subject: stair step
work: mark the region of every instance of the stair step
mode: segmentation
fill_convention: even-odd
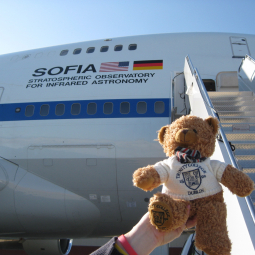
[[[251,173],[255,174],[255,168],[243,168],[243,172],[247,174],[251,174]]]
[[[239,165],[243,168],[255,168],[255,155],[236,155],[235,157],[237,158],[238,162]],[[255,178],[255,174],[251,173],[248,175],[252,174]]]
[[[213,98],[215,97],[219,98],[217,97],[235,96],[252,96],[253,94],[253,92],[251,91],[240,91],[236,92],[208,92],[209,97]]]
[[[221,123],[255,123],[255,117],[249,117],[251,118],[244,116],[246,117],[242,116],[237,117],[229,116],[220,116]]]
[[[226,105],[222,105],[214,106],[215,110],[217,110],[219,112],[226,112],[224,111],[230,112],[232,111],[237,112],[235,111],[247,112],[245,111],[251,112],[251,111],[255,112],[255,101],[253,106],[238,106],[228,105],[230,104]],[[254,114],[255,116],[255,113]]]
[[[228,140],[232,142],[233,144],[234,142],[232,141],[255,141],[255,132],[249,131],[251,132],[247,132],[231,133],[225,133]]]
[[[234,133],[239,133],[245,131],[255,131],[255,123],[221,123],[221,124],[223,128],[224,132],[229,133],[233,132]]]
[[[240,143],[230,142],[235,146],[235,150],[234,152],[236,156],[239,155],[255,155],[255,144],[253,143]]]
[[[222,126],[227,138],[235,147],[234,155],[240,168],[245,173],[255,182],[255,97],[253,96],[253,92],[210,92],[208,93],[211,100],[215,109],[218,113]],[[252,200],[255,206],[255,192],[254,190],[250,196]]]
[[[212,102],[227,101],[250,101],[248,100],[254,101],[255,99],[253,96],[236,96],[238,97],[232,96],[228,96],[230,97],[223,97],[217,98],[219,97],[211,98],[210,98]]]
[[[250,195],[250,197],[255,208],[255,191],[253,191]]]
[[[254,183],[255,181],[255,168],[249,168],[243,167],[243,170],[242,171],[250,177],[253,181]],[[254,205],[255,205],[255,191],[253,191],[250,196],[251,199]]]
[[[244,170],[242,171],[245,173],[253,180],[254,183],[255,181],[255,173],[251,172],[250,173],[246,172],[244,172]],[[253,193],[253,199],[255,199],[255,193]],[[253,169],[251,168],[243,168],[246,169]]]
[[[241,101],[243,100],[239,101],[234,101],[230,102],[228,101],[224,101],[218,100],[220,101],[214,101],[212,102],[214,106],[215,107],[227,105],[228,106],[251,106],[255,105],[255,100]]]
[[[236,117],[242,116],[246,116],[255,117],[255,111],[248,111],[244,112],[240,111],[218,111],[219,116],[238,116]]]

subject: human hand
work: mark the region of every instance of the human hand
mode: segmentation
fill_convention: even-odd
[[[177,229],[169,232],[157,230],[153,225],[151,225],[148,211],[141,219],[133,228],[130,232],[128,232],[125,236],[129,243],[131,245],[138,255],[145,255],[149,254],[157,247],[168,243],[172,241],[180,236],[184,229],[194,227],[196,224],[196,218],[188,220],[187,222]],[[190,210],[190,205],[187,208],[187,213],[189,216]]]
[[[195,226],[197,222],[197,218],[195,217],[191,219],[186,220],[188,221],[187,222],[178,228],[172,231],[168,232],[164,231],[160,231],[155,228],[155,227],[151,225],[153,228],[152,230],[154,235],[156,239],[157,247],[168,243],[179,237],[185,229],[187,229],[191,228]],[[190,206],[188,206],[187,209],[187,213],[189,216],[190,210]]]

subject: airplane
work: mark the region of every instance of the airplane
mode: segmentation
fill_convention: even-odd
[[[45,254],[45,248],[51,254],[69,254],[74,238],[113,236],[128,232],[147,210],[149,200],[153,193],[142,191],[132,185],[132,173],[140,167],[158,162],[166,157],[160,144],[156,141],[158,129],[170,123],[179,116],[197,112],[198,108],[203,109],[203,105],[195,102],[185,93],[188,88],[188,80],[184,72],[184,61],[188,54],[197,69],[208,92],[213,93],[221,90],[221,85],[226,79],[236,84],[238,67],[245,55],[255,56],[255,35],[226,33],[175,33],[171,34],[146,35],[115,38],[76,43],[1,55],[0,61],[0,200],[2,205],[0,209],[0,247],[22,247],[29,254]]]

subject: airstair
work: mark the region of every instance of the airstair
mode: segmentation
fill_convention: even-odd
[[[207,91],[197,69],[193,65],[188,55],[185,59],[184,72],[185,85],[187,89],[186,93],[188,96],[191,113],[205,119],[209,115],[220,118],[219,140],[216,143],[215,151],[211,158],[230,164],[246,173],[255,181],[255,85],[255,59],[251,64],[243,60],[242,68],[248,77],[244,79],[240,76],[242,85],[238,85],[240,80],[236,78],[236,83],[234,89],[231,83],[234,72],[227,72],[228,78],[223,71],[224,80],[229,84],[222,84],[216,88],[217,92],[207,92]],[[223,187],[224,191],[224,199],[227,206],[227,224],[229,236],[232,243],[231,255],[248,254],[255,254],[255,211],[254,207],[255,201],[255,192],[250,196],[245,198],[241,198],[232,194],[227,188]],[[175,97],[178,92],[175,87],[174,93]],[[186,110],[186,102],[182,105]],[[182,254],[188,254],[184,249]],[[221,91],[220,86],[224,87]],[[238,74],[240,74],[240,66]],[[254,85],[250,83],[254,81]],[[235,151],[230,150],[235,148]],[[188,243],[184,248],[189,245]]]
[[[243,91],[241,92],[210,92],[208,93],[214,107],[220,117],[220,121],[227,138],[231,143],[234,150],[234,154],[240,169],[251,177],[255,183],[255,97],[253,91]],[[253,204],[255,204],[255,191],[251,196]]]

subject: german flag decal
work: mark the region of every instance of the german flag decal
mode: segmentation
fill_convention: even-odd
[[[145,61],[134,61],[133,68],[133,70],[148,70],[159,69],[163,69],[163,60],[149,60]]]

